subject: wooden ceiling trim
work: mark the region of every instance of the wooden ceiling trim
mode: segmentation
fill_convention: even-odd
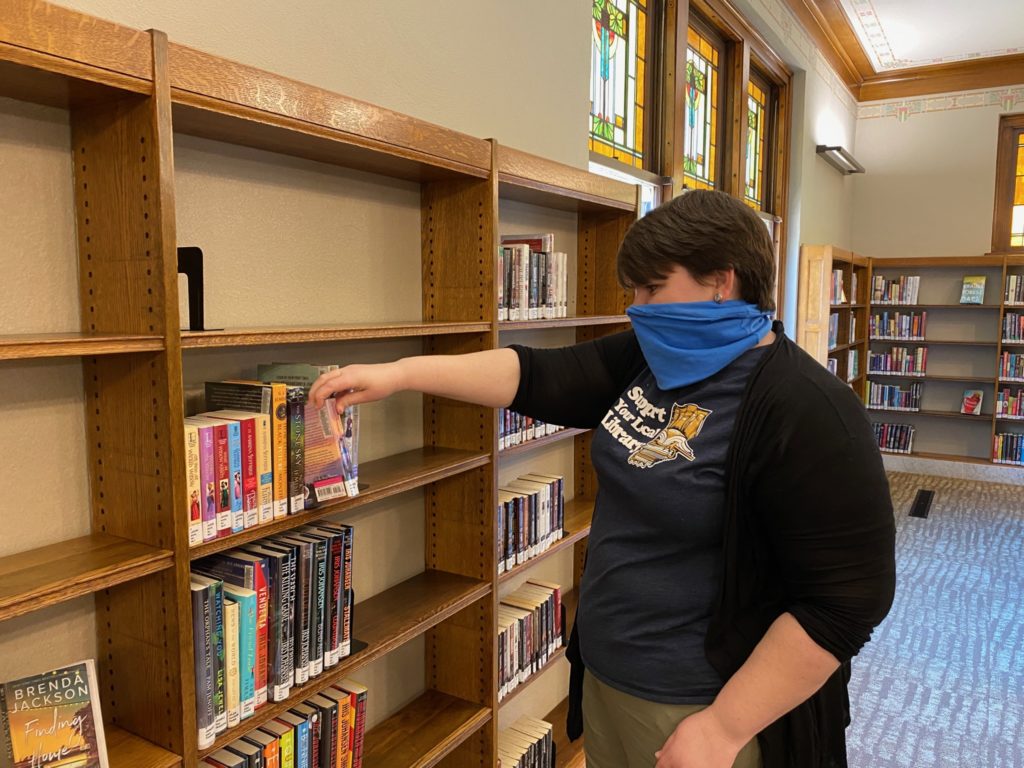
[[[859,100],[864,101],[909,97],[1024,84],[1024,54],[1012,55],[949,63],[880,73],[865,80],[861,86]]]

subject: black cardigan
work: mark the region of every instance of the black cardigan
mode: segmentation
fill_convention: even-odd
[[[786,337],[780,322],[773,326],[777,337],[752,374],[733,430],[727,463],[726,515],[723,580],[705,644],[707,658],[726,680],[740,668],[775,619],[786,611],[794,616],[811,638],[841,662],[840,668],[819,691],[759,734],[764,768],[845,768],[845,727],[850,723],[847,690],[850,662],[889,610],[895,588],[894,523],[888,483],[866,411],[851,390]],[[632,331],[557,350],[514,347],[520,357],[521,381],[512,409],[565,426],[596,427],[613,401],[647,365]],[[573,740],[582,733],[582,666],[575,627],[566,652],[571,664],[568,733]]]

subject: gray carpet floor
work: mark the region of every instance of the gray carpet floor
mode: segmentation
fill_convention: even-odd
[[[892,611],[854,662],[850,691],[853,722],[847,733],[850,768],[1024,768],[1024,487],[894,472],[890,477],[897,522],[897,591]],[[936,491],[928,519],[907,516],[918,488]]]

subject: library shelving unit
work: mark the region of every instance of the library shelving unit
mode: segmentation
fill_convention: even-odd
[[[618,285],[615,269],[615,255],[627,228],[636,218],[638,205],[635,189],[578,170],[528,156],[501,146],[498,151],[499,206],[513,202],[538,208],[575,214],[577,241],[575,283],[570,292],[570,318],[499,323],[499,332],[561,328],[575,328],[575,341],[584,341],[627,328],[625,310],[630,302],[629,294]],[[498,461],[513,456],[521,459],[523,455],[554,443],[571,446],[575,497],[566,500],[563,538],[540,555],[501,575],[502,584],[527,572],[541,562],[561,552],[573,553],[573,583],[561,585],[569,628],[574,617],[579,584],[597,487],[589,457],[591,431],[568,428],[543,438],[502,451]],[[582,765],[582,739],[570,745],[565,734],[565,712],[568,702],[564,700],[551,712],[531,713],[554,724],[558,768]],[[550,658],[547,665],[500,702],[501,707],[522,695],[564,655],[564,650]]]
[[[836,376],[847,382],[862,400],[865,396],[868,337],[868,306],[870,267],[868,259],[832,245],[802,245],[800,252],[799,297],[797,336],[799,344],[823,364],[833,368]]]
[[[1008,313],[1024,311],[1007,299],[1008,279],[1013,275],[1024,276],[1024,258],[1019,255],[992,254],[969,257],[873,258],[852,255],[864,267],[867,276],[856,302],[865,304],[865,336],[869,317],[886,312],[915,313],[928,312],[924,338],[865,338],[861,366],[867,382],[858,392],[868,406],[872,422],[908,424],[916,429],[911,456],[986,464],[1008,464],[995,456],[996,435],[1024,433],[1024,421],[996,416],[995,405],[1000,389],[1010,389],[1013,395],[1024,383],[999,373],[1004,355],[1024,353],[1024,342],[1004,336],[1004,319]],[[798,337],[802,346],[824,362],[827,339],[828,285],[833,263],[849,264],[847,255],[830,246],[802,246],[801,255],[800,327],[806,331]],[[928,350],[924,373],[883,373],[869,371],[869,352],[885,352],[893,347]],[[907,387],[914,382],[921,382],[921,399],[915,411],[870,406],[869,394],[871,383]],[[910,276],[920,278],[916,303],[882,303],[872,292],[873,279],[893,281]],[[960,304],[964,277],[980,276],[985,278],[984,298],[980,304]],[[960,413],[961,402],[967,389],[982,391],[981,414],[973,415]],[[826,291],[823,304],[820,291]]]
[[[579,341],[622,329],[628,297],[615,280],[614,253],[638,209],[635,188],[186,47],[155,31],[145,33],[35,0],[6,5],[0,31],[0,96],[66,109],[70,122],[81,313],[80,332],[0,336],[0,361],[79,357],[82,364],[92,531],[88,535],[0,558],[0,622],[82,595],[94,595],[101,697],[111,768],[191,768],[204,756],[328,685],[422,636],[426,690],[366,733],[365,765],[377,768],[495,765],[497,709],[496,610],[499,586],[496,563],[497,420],[495,410],[433,397],[423,398],[422,447],[362,463],[360,496],[189,549],[187,539],[183,383],[192,350],[226,350],[289,344],[414,341],[431,355],[495,349],[507,324],[497,322],[495,256],[501,199],[577,213],[575,316],[529,325],[573,328]],[[186,135],[318,162],[419,186],[422,314],[400,322],[179,331],[174,140]],[[269,703],[243,724],[220,735],[211,749],[197,749],[189,573],[192,560],[328,515],[337,516],[412,489],[423,489],[424,571],[358,603],[354,632],[368,647],[294,692],[289,702]],[[576,497],[567,503],[566,535],[556,550],[572,551],[577,582],[597,488],[589,460],[590,432],[568,429],[553,439],[572,441]],[[560,751],[559,765],[579,763],[579,742]],[[550,714],[564,742],[564,712]],[[565,589],[571,619],[576,584]]]

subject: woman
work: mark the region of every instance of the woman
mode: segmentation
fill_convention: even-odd
[[[411,389],[495,407],[508,407],[552,423],[595,428],[591,451],[599,488],[571,643],[569,736],[584,732],[588,768],[720,768],[845,766],[848,664],[889,609],[894,589],[894,526],[888,485],[868,419],[852,391],[786,338],[780,323],[772,324],[773,253],[764,225],[749,208],[724,193],[693,191],[664,204],[629,228],[618,254],[619,281],[634,290],[631,331],[557,350],[515,347],[466,355],[418,357],[376,366],[350,366],[319,378],[310,394],[317,403],[339,391],[338,408]]]

